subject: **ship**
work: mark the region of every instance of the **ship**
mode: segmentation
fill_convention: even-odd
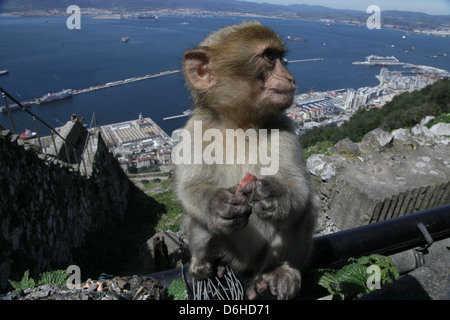
[[[125,43],[129,41],[129,37],[123,37],[122,36],[121,41]]]
[[[307,39],[298,38],[289,36],[287,36],[286,39],[292,41],[308,42],[307,41]]]
[[[140,13],[139,14],[137,17],[139,19],[154,19],[152,20],[158,19],[158,17],[150,14]]]
[[[9,71],[5,69],[6,70],[0,70],[0,75],[4,75],[8,74]]]
[[[396,65],[404,65],[404,63],[400,62],[396,57],[392,56],[388,56],[384,57],[375,55],[369,55],[371,56],[367,56],[365,61],[361,62],[357,61],[356,62],[352,62],[352,64],[357,65],[373,65],[377,66]]]
[[[16,104],[11,104],[13,105],[8,105],[10,111],[22,110],[22,107]],[[1,112],[3,113],[7,112],[7,110],[6,106],[1,106],[0,109]],[[25,108],[30,108],[31,106],[31,104],[26,104],[22,106]]]
[[[53,93],[49,92],[49,93],[40,98],[38,98],[38,104],[43,104],[52,102],[65,99],[70,98],[72,97],[73,91],[72,89],[67,89],[60,91],[61,92]]]

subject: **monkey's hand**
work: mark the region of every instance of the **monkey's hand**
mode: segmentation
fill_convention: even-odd
[[[266,220],[278,220],[283,218],[290,211],[290,204],[287,187],[274,178],[265,178],[248,183],[243,189],[244,195],[248,195],[251,200],[252,212],[256,214],[260,218]]]
[[[208,225],[209,229],[219,234],[224,233],[231,233],[242,229],[247,225],[250,214],[252,210],[251,206],[248,204],[249,200],[247,196],[234,194],[236,187],[228,189],[219,189],[212,198],[210,205],[210,213],[208,221]]]

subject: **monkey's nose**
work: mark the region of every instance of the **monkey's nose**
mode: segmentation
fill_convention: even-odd
[[[295,79],[292,75],[287,76],[285,78],[293,85],[295,85],[296,84]]]

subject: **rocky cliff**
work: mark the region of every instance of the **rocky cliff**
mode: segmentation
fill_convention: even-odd
[[[319,220],[319,230],[321,234],[347,229],[445,205],[450,203],[450,123],[439,123],[429,129],[423,125],[417,125],[411,129],[398,129],[391,133],[378,129],[369,132],[360,143],[355,143],[348,139],[341,140],[331,150],[331,155],[316,154],[307,159],[307,165],[322,201],[322,214]]]

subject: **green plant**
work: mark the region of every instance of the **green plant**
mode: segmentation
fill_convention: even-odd
[[[67,280],[69,277],[69,275],[66,270],[57,270],[55,271],[45,272],[39,275],[39,279],[37,285],[53,284],[58,285],[62,285],[66,284]]]
[[[380,285],[396,280],[399,276],[394,263],[390,257],[373,254],[369,256],[365,256],[358,259],[353,258],[349,259],[351,263],[338,270],[330,269],[318,269],[317,271],[318,284],[327,289],[330,294],[337,298],[344,297],[344,299],[354,299],[357,295],[371,292],[373,290],[367,286],[367,281],[372,275],[368,268],[371,266],[377,266],[380,271],[379,277]]]
[[[450,114],[442,114],[435,119],[431,121],[425,125],[426,127],[430,128],[436,124],[441,123],[450,123]]]
[[[29,288],[33,288],[37,285],[36,284],[34,280],[35,279],[29,278],[29,270],[26,270],[20,282],[9,280],[10,284],[17,290],[21,289],[24,290],[28,289]]]
[[[66,284],[66,282],[69,276],[65,270],[60,270],[45,272],[40,274],[37,282],[32,278],[29,277],[29,269],[24,274],[20,282],[9,280],[9,281],[13,287],[17,290],[21,289],[22,290],[31,289],[41,285],[49,284],[62,285]]]
[[[178,232],[181,228],[183,216],[182,212],[183,212],[181,204],[171,186],[172,180],[168,179],[161,182],[161,188],[165,191],[156,193],[151,195],[156,201],[164,205],[166,210],[165,214],[161,216],[156,227],[156,231],[161,231],[170,230],[174,232]]]
[[[174,280],[173,280],[171,284],[167,287],[167,298],[170,300],[187,300],[188,297],[187,292],[186,286],[183,278],[179,278]]]

